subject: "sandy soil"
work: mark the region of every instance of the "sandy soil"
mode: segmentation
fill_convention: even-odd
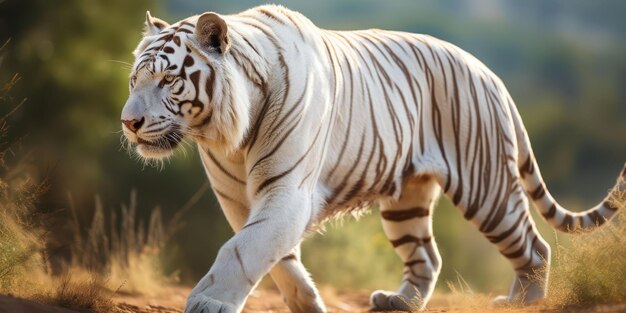
[[[168,296],[144,297],[138,297],[131,295],[120,295],[116,296],[115,300],[120,308],[129,312],[154,313],[159,313],[182,312],[186,298],[190,290],[189,288],[172,288],[165,293]],[[257,290],[250,295],[247,302],[243,313],[259,313],[263,312],[274,313],[290,313],[284,304],[280,295],[276,290],[268,289]],[[364,293],[338,294],[332,293],[332,296],[326,296],[331,292],[326,293],[322,292],[330,313],[365,312],[369,309],[367,295]]]
[[[481,312],[503,313],[534,312],[570,312],[574,313],[593,312],[626,312],[626,302],[615,305],[599,305],[594,307],[549,309],[543,306],[533,306],[521,308],[507,308],[477,307],[471,308],[451,305],[448,296],[435,294],[431,300],[426,311],[434,313]],[[191,289],[185,288],[172,288],[166,296],[152,297],[135,297],[128,295],[120,295],[115,298],[119,306],[128,312],[155,313],[165,313],[182,312],[187,295]],[[368,302],[370,291],[336,292],[332,290],[322,288],[321,293],[330,313],[342,313],[369,312],[370,307]],[[248,299],[243,313],[259,313],[263,312],[274,313],[290,313],[277,290],[271,289],[262,289],[254,292]]]
[[[164,293],[158,296],[141,296],[125,294],[115,294],[114,300],[117,304],[118,311],[125,313],[174,313],[183,312],[184,304],[190,289],[181,287],[169,287]],[[534,306],[522,308],[512,308],[496,309],[488,307],[478,307],[472,308],[451,306],[448,297],[436,294],[430,302],[426,312],[440,313],[473,312],[504,312],[508,313],[527,312],[571,312],[575,313],[590,312],[626,312],[626,302],[615,305],[599,305],[594,307],[549,309],[541,306]],[[321,293],[326,303],[330,313],[369,312],[368,298],[369,291],[336,292],[322,289]],[[243,313],[290,313],[283,303],[280,295],[276,290],[270,289],[256,290],[248,299]],[[0,313],[75,313],[77,312],[40,304],[30,301],[9,296],[0,296]]]

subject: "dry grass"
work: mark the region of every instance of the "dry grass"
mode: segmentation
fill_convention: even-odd
[[[0,119],[0,293],[8,293],[23,296],[32,295],[32,290],[38,290],[47,283],[47,269],[43,260],[44,238],[46,233],[38,224],[42,217],[38,214],[35,206],[36,200],[46,189],[46,182],[35,182],[28,173],[28,168],[23,160],[16,158],[13,153],[14,147],[3,139],[7,130],[7,118],[15,109]],[[0,105],[8,107],[12,106],[15,102],[11,94],[11,89],[19,80],[19,75],[14,75],[0,87]],[[0,63],[2,57],[6,42],[0,49]],[[13,107],[18,108],[21,103]]]
[[[163,249],[167,241],[177,228],[180,217],[198,199],[198,194],[175,215],[166,228],[162,222],[160,209],[156,208],[152,211],[147,224],[137,218],[137,197],[133,191],[128,207],[123,205],[118,219],[114,211],[107,220],[102,203],[97,198],[95,211],[90,226],[80,225],[76,209],[70,204],[74,229],[70,259],[61,269],[55,269],[55,273],[62,272],[60,277],[52,274],[46,240],[54,235],[46,230],[54,228],[45,224],[46,218],[37,208],[37,200],[46,189],[46,183],[33,180],[28,162],[16,158],[12,145],[2,140],[6,132],[7,116],[0,118],[0,294],[9,294],[84,312],[114,312],[113,294],[117,292],[145,294],[154,294],[174,279],[163,274],[160,261]],[[10,94],[11,89],[19,80],[19,76],[14,75],[0,89],[0,105],[9,106],[16,102]],[[0,49],[0,64],[2,59],[3,45]]]
[[[34,298],[40,302],[45,303],[81,312],[115,312],[116,308],[110,292],[103,290],[103,282],[97,276],[93,276],[87,280],[82,280],[78,281],[67,275],[55,281],[55,289],[45,295]]]
[[[487,307],[491,306],[492,296],[474,292],[467,282],[463,279],[461,275],[457,273],[457,282],[447,282],[447,285],[451,292],[445,296],[445,301],[448,307],[453,308],[463,308],[472,311],[478,311],[483,310]]]
[[[592,232],[572,235],[570,248],[565,248],[560,245],[556,247],[549,282],[547,304],[555,306],[605,304],[626,303],[626,192],[613,191],[611,199],[613,204],[619,208],[617,216],[600,228]]]
[[[2,141],[0,152],[0,294],[8,294],[24,298],[28,298],[81,311],[98,312],[112,312],[112,302],[110,294],[105,293],[96,278],[84,283],[76,283],[68,276],[60,280],[52,276],[46,252],[46,239],[50,235],[43,226],[46,216],[39,213],[36,206],[38,197],[47,189],[46,181],[38,182],[33,179],[27,162],[16,157],[12,144]],[[0,89],[0,104],[8,106],[13,103],[13,98],[10,94],[11,89],[19,80],[19,76],[15,75]],[[9,114],[0,119],[0,140],[6,133],[7,117],[17,109],[18,105]],[[0,50],[0,58],[3,46]]]
[[[117,290],[122,292],[152,295],[159,293],[165,285],[170,284],[175,280],[175,276],[166,276],[161,265],[162,252],[167,242],[177,227],[175,221],[169,223],[167,227],[162,222],[160,208],[154,208],[151,213],[146,227],[144,222],[136,217],[137,213],[137,197],[135,192],[131,192],[130,202],[128,206],[123,205],[118,218],[113,210],[108,221],[105,217],[103,206],[100,200],[96,198],[96,206],[91,224],[86,233],[81,232],[82,227],[78,221],[76,209],[72,209],[74,224],[74,244],[72,248],[72,259],[69,266],[70,270],[86,269],[108,279],[107,287],[111,290]]]
[[[123,292],[152,295],[159,292],[163,287],[172,282],[171,278],[163,275],[160,266],[161,249],[164,244],[159,209],[154,209],[147,231],[143,231],[142,223],[135,224],[135,212],[134,205],[129,209],[122,209],[122,226],[116,232],[114,217],[111,221],[111,233],[103,232],[105,223],[101,204],[97,208],[86,238],[75,238],[72,253],[72,261],[63,268],[64,274],[59,278],[52,275],[43,257],[45,249],[41,228],[20,221],[17,215],[9,215],[10,210],[3,211],[0,226],[0,269],[2,269],[0,292],[33,299],[39,302],[55,305],[83,312],[112,312],[114,306],[112,295],[116,292]]]
[[[60,278],[53,276],[45,259],[45,238],[43,229],[29,222],[27,217],[34,214],[33,208],[21,205],[16,205],[16,201],[0,196],[0,205],[3,209],[0,213],[0,293],[9,294],[71,309],[82,312],[112,312],[116,311],[112,296],[117,292],[151,295],[159,293],[163,287],[173,282],[173,278],[163,275],[160,265],[161,252],[167,238],[158,209],[153,210],[148,225],[145,230],[142,221],[136,222],[136,198],[133,193],[130,206],[122,208],[120,228],[113,214],[110,222],[109,232],[105,231],[105,221],[102,205],[97,205],[91,225],[88,229],[86,237],[80,237],[80,225],[76,224],[76,236],[72,251],[72,259],[63,269],[64,274]],[[0,195],[14,194],[0,191]]]
[[[31,189],[23,184],[14,185],[15,182],[8,182],[0,177],[0,292],[24,296],[30,295],[34,286],[43,286],[46,282],[47,270],[40,252],[43,251],[44,245],[42,238],[45,232],[33,225],[34,212],[32,207],[19,204],[12,199]]]

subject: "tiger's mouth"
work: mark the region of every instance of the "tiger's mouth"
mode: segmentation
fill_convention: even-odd
[[[136,150],[138,154],[145,158],[158,159],[170,156],[183,139],[183,135],[180,131],[176,130],[171,130],[163,135],[159,138],[152,140],[147,140],[137,136],[137,145]]]

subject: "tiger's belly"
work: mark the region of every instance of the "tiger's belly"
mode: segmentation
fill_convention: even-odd
[[[384,86],[372,86],[371,100],[379,105],[370,105],[366,98],[356,95],[352,111],[346,103],[338,104],[341,118],[335,124],[331,140],[319,180],[327,192],[325,212],[330,215],[363,209],[381,199],[399,197],[405,177],[415,172],[416,134],[415,110],[404,111],[403,96],[399,93],[387,93],[387,97],[380,96],[386,93],[380,89]],[[393,116],[388,112],[392,109],[398,114]],[[391,107],[384,105],[388,101]]]
[[[343,157],[329,157],[320,177],[319,184],[325,195],[325,205],[320,215],[322,219],[347,213],[358,213],[367,209],[381,200],[399,198],[403,184],[407,176],[414,174],[413,160],[407,142],[406,147],[402,145],[387,144],[387,148],[376,145],[369,146],[369,151],[360,150],[344,152]],[[352,139],[352,143],[347,143],[346,151],[350,149],[352,144],[359,141]]]

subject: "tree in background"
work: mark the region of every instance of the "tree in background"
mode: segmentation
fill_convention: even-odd
[[[132,189],[137,190],[139,202],[138,217],[147,217],[153,207],[160,204],[166,218],[182,206],[206,181],[205,174],[192,148],[187,147],[187,157],[181,156],[163,169],[143,168],[142,164],[121,149],[119,115],[128,95],[128,78],[133,60],[132,52],[141,38],[146,10],[159,11],[157,0],[69,0],[60,2],[41,0],[0,0],[0,42],[9,41],[0,74],[4,81],[16,72],[22,78],[14,87],[13,93],[16,98],[28,98],[23,106],[11,115],[9,141],[14,142],[18,139],[24,153],[31,155],[32,177],[46,178],[51,190],[41,198],[39,209],[45,211],[68,208],[68,193],[70,193],[83,220],[90,221],[94,208],[94,197],[99,194],[107,211],[128,200],[128,196]],[[205,268],[219,246],[229,233],[219,210],[207,210],[211,206],[215,207],[215,200],[205,195],[196,206],[205,210],[190,210],[189,226],[178,233],[178,242],[188,242],[185,238],[198,237],[207,251],[182,247],[182,257],[200,263],[196,267]],[[63,219],[54,233],[69,226]],[[60,238],[60,245],[67,245],[69,238]],[[1,107],[0,116],[13,108]],[[190,257],[184,253],[200,255],[204,257]],[[210,234],[208,228],[216,231]]]
[[[63,193],[68,191],[92,198],[96,181],[103,179],[107,172],[101,159],[105,155],[113,155],[109,150],[118,148],[113,143],[118,139],[115,132],[119,129],[116,118],[126,96],[125,81],[130,67],[122,63],[131,61],[130,51],[139,39],[143,12],[153,1],[149,0],[129,1],[89,1],[71,0],[60,3],[42,0],[32,1],[11,0],[0,3],[0,40],[11,39],[2,74],[18,72],[23,79],[16,87],[15,93],[28,99],[27,103],[13,116],[12,138],[25,136],[24,144],[35,149],[37,158],[56,189]]]

